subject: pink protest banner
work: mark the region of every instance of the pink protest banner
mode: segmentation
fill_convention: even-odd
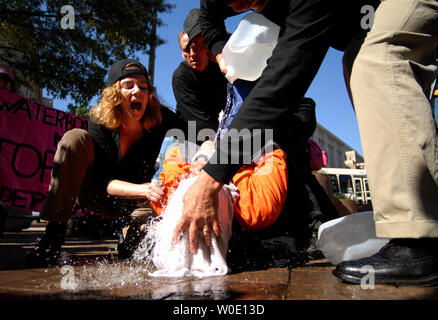
[[[39,212],[47,195],[54,155],[56,151],[57,144],[65,132],[73,128],[79,128],[88,129],[88,120],[57,109],[52,108],[16,94],[0,90],[0,201],[11,206]]]

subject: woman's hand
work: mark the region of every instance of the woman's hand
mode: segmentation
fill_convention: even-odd
[[[145,187],[146,196],[151,202],[155,202],[159,201],[164,194],[164,187],[158,185],[154,183],[146,183],[142,185]]]

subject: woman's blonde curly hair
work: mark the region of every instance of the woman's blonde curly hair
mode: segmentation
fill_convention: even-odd
[[[120,128],[122,124],[122,110],[120,105],[123,99],[120,82],[118,81],[110,86],[103,89],[101,96],[96,107],[93,107],[90,111],[90,116],[91,120],[106,127],[111,130],[116,130]],[[161,123],[162,119],[161,108],[165,108],[159,101],[156,95],[156,91],[148,79],[147,79],[149,87],[149,97],[146,109],[141,121],[144,129],[148,131],[156,125]],[[138,66],[134,63],[126,65],[126,69],[132,66]]]

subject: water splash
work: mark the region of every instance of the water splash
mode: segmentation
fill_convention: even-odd
[[[150,218],[147,222],[145,226],[145,235],[135,251],[132,257],[132,261],[135,263],[142,263],[150,267],[152,273],[154,269],[154,265],[152,259],[152,253],[158,238],[158,232],[157,227],[159,223],[162,219],[161,217],[157,217],[153,218]]]
[[[82,270],[78,270],[75,275],[78,281],[77,290],[112,290],[129,286],[138,286],[139,283],[147,283],[151,278],[147,276],[152,269],[151,266],[144,263],[137,263],[133,261],[125,261],[121,262],[106,262],[102,263],[100,262],[95,265],[87,266],[83,266]]]

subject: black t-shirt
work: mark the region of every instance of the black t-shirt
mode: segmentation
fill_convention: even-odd
[[[209,128],[216,131],[218,127],[218,117],[220,112],[225,108],[227,91],[227,81],[216,63],[211,62],[203,72],[192,69],[184,60],[173,73],[172,82],[173,90],[177,104],[176,108],[176,112],[180,117],[186,121],[196,121],[196,133],[205,128]]]
[[[95,159],[90,172],[96,182],[106,189],[107,184],[112,180],[116,179],[134,183],[143,183],[150,182],[155,172],[154,166],[161,147],[162,142],[168,130],[174,128],[181,129],[185,136],[187,133],[187,124],[182,120],[173,112],[163,106],[162,111],[162,123],[150,129],[150,132],[144,129],[142,139],[131,147],[123,158],[120,156],[120,134],[119,130],[110,130],[102,125],[89,121],[88,131],[91,136],[94,143],[95,151]]]

